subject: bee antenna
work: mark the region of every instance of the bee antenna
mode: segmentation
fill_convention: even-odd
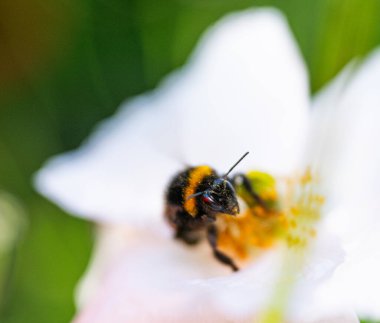
[[[201,191],[203,192],[199,192],[189,195],[186,199],[186,201],[198,196],[203,194],[205,191]]]
[[[235,163],[223,177],[223,178],[227,178],[227,177],[232,170],[246,157],[249,153],[250,152],[247,152]]]

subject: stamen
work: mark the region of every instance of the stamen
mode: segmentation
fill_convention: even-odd
[[[281,322],[285,321],[284,313],[288,303],[289,297],[296,281],[296,276],[303,267],[308,248],[311,242],[316,237],[316,226],[321,217],[321,210],[325,199],[318,193],[318,183],[316,175],[312,173],[308,168],[302,176],[287,180],[287,190],[283,202],[283,211],[288,221],[289,225],[285,237],[286,246],[282,269],[277,282],[275,290],[266,310],[262,314],[259,321],[265,323]]]

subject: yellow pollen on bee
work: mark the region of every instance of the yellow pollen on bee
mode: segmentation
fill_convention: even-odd
[[[268,191],[263,193],[261,197],[264,200],[270,200],[274,201],[277,200],[277,194],[276,190],[272,189],[273,190],[268,190]]]
[[[205,177],[211,175],[213,171],[209,166],[198,166],[191,171],[189,175],[188,185],[184,190],[184,208],[191,216],[195,217],[197,214],[196,199],[192,198],[188,199],[191,195],[195,194],[198,186],[202,181]]]

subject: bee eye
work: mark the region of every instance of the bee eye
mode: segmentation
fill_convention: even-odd
[[[202,198],[203,202],[207,203],[208,204],[214,203],[214,201],[211,197],[207,195],[203,195]]]
[[[213,192],[206,192],[202,197],[203,202],[207,204],[215,210],[220,210],[222,206],[221,207],[222,198],[218,195]]]
[[[216,204],[218,200],[218,196],[216,196],[213,192],[207,191],[202,195],[202,200],[207,204]]]

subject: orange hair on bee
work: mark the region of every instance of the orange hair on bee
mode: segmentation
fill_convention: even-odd
[[[196,190],[198,186],[202,181],[205,177],[210,175],[214,172],[209,166],[198,166],[191,171],[189,175],[189,182],[187,186],[184,191],[184,208],[191,216],[195,217],[198,213],[196,205],[196,201],[193,197],[197,196]]]

